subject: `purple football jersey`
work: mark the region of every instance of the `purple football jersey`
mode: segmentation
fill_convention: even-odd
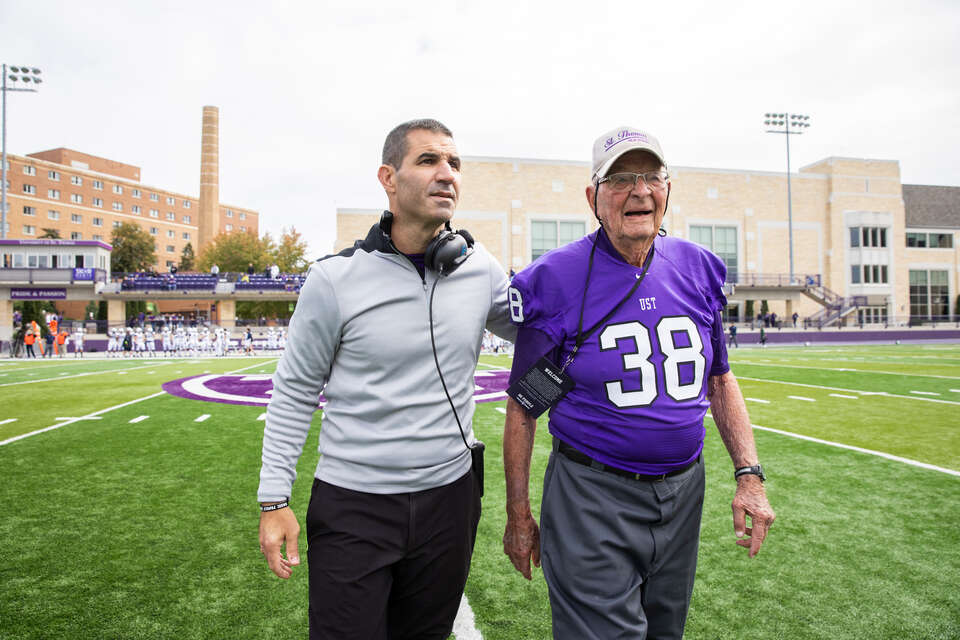
[[[643,474],[661,474],[695,460],[702,448],[704,435],[703,419],[708,407],[706,378],[729,371],[720,313],[726,303],[722,288],[727,268],[717,256],[693,243],[671,237],[656,237],[648,272],[632,296],[583,343],[566,372],[577,384],[550,412],[549,430],[555,436],[603,463]],[[544,255],[514,277],[509,291],[512,319],[520,328],[514,364],[525,369],[544,352],[544,337],[554,346],[555,363],[561,366],[575,345],[590,253],[598,231]],[[593,328],[624,298],[643,271],[620,257],[604,233],[599,235],[583,313],[583,332]]]

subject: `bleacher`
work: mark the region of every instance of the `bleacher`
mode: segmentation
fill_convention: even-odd
[[[277,280],[265,275],[249,275],[246,280],[242,279],[237,281],[235,285],[236,290],[279,291],[290,291],[299,292],[305,277],[301,275],[280,275]]]
[[[228,274],[219,276],[203,273],[169,274],[138,273],[125,275],[121,283],[121,291],[197,291],[197,290],[214,292],[220,279],[233,280]],[[282,274],[275,279],[265,275],[238,275],[234,284],[236,290],[265,292],[272,291],[282,291],[299,292],[306,275],[294,275]]]

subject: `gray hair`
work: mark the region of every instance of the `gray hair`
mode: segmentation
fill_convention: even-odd
[[[382,164],[392,166],[398,170],[407,151],[407,133],[413,130],[424,130],[443,134],[452,138],[453,134],[445,125],[434,119],[416,119],[397,125],[388,135],[384,143],[382,155]]]

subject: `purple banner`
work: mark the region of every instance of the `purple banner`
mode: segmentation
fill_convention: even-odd
[[[10,300],[61,300],[67,298],[66,288],[17,288],[11,288]]]

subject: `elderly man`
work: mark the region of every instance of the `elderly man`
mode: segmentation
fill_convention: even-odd
[[[601,227],[582,239],[548,253],[513,278],[509,294],[512,320],[519,326],[504,435],[508,517],[503,548],[519,572],[530,579],[530,562],[542,562],[550,595],[555,639],[681,638],[694,582],[704,488],[703,419],[709,407],[732,460],[737,487],[732,505],[736,542],[755,557],[774,518],[763,488],[763,478],[742,393],[727,363],[721,312],[726,303],[722,288],[726,269],[720,258],[697,245],[660,233],[671,187],[661,146],[651,134],[623,126],[601,136],[593,147],[593,176],[585,196]],[[531,515],[528,493],[530,459],[537,416],[549,407],[553,446],[544,481],[540,528]]]
[[[310,590],[310,637],[334,639],[446,639],[451,630],[467,577],[479,518],[482,487],[482,445],[472,435],[474,376],[484,327],[511,341],[515,336],[507,305],[507,277],[500,265],[464,231],[454,232],[449,227],[460,194],[461,162],[450,130],[436,120],[417,120],[397,126],[387,137],[378,176],[391,206],[364,239],[337,255],[325,258],[312,265],[291,321],[288,346],[278,366],[265,426],[259,499],[261,503],[260,544],[272,571],[285,579],[298,563],[299,524],[288,503],[296,465],[322,388],[326,402],[312,495],[306,516]]]

